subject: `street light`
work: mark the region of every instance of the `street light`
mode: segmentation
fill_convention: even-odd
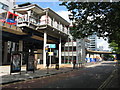
[[[73,14],[69,14],[69,19],[71,20],[75,19],[74,18]]]
[[[75,61],[73,61],[73,37],[72,39],[72,59],[73,65],[73,69],[75,69]],[[69,18],[71,22],[71,26],[73,26],[72,20],[73,22],[74,18],[73,14],[69,14]]]

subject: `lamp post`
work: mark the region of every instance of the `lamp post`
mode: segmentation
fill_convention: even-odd
[[[69,14],[69,19],[71,20],[75,19],[74,18],[73,14]]]
[[[72,57],[73,69],[75,69],[75,60],[73,60],[73,37],[72,40]],[[69,18],[71,22],[70,23],[72,27],[72,20],[74,20],[74,18],[73,14],[69,14]]]

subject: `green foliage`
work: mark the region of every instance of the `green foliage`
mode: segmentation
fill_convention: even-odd
[[[97,34],[97,36],[102,37],[107,37],[111,36],[114,32],[119,32],[120,34],[120,22],[119,24],[120,20],[120,2],[115,2],[111,3],[107,2],[63,2],[61,5],[67,6],[66,7],[72,14],[74,18],[75,22],[73,22],[74,26],[74,30],[72,27],[71,31],[72,30],[71,34],[77,38],[82,38],[86,37],[93,34],[95,31]],[[77,34],[77,37],[76,36]]]
[[[109,2],[72,2],[68,1],[70,2],[64,2],[60,5],[65,5],[69,12],[70,11],[73,16],[73,18],[69,18],[73,21],[73,27],[70,28],[70,32],[73,37],[75,38],[79,38],[79,39],[81,38],[88,37],[88,36],[93,34],[95,31],[98,37],[102,37],[105,38],[103,39],[108,38],[110,43],[111,42],[114,40],[114,42],[118,44],[118,47],[120,47],[120,2],[111,2],[113,3]]]
[[[103,55],[104,59],[104,60],[108,60],[110,58],[114,58],[114,56],[113,55],[105,54]]]
[[[116,44],[114,40],[109,44],[109,46],[112,50],[112,52],[116,52],[116,53],[120,54],[120,49],[118,45],[119,44]]]

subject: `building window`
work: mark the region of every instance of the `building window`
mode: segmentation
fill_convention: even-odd
[[[5,9],[3,10],[9,11],[9,7],[6,5],[0,2],[0,9]]]

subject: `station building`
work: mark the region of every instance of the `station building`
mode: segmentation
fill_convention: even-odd
[[[46,66],[46,46],[49,44],[53,44],[56,46],[53,48],[48,48],[47,52],[51,52],[55,53],[51,56],[51,63],[56,63],[56,58],[58,58],[59,64],[60,65],[62,61],[61,60],[61,52],[63,48],[62,47],[65,43],[68,38],[69,34],[69,22],[68,22],[52,10],[53,9],[48,8],[44,9],[35,4],[28,3],[17,5],[13,8],[14,13],[19,16],[17,16],[17,27],[13,25],[12,26],[5,23],[1,23],[2,27],[3,25],[2,34],[2,42],[6,43],[2,46],[4,47],[2,51],[3,51],[3,64],[9,64],[10,62],[10,53],[20,53],[22,57],[22,64],[25,64],[27,59],[28,59],[28,55],[25,53],[34,53],[35,57],[35,61],[38,62],[38,59],[41,61],[39,62],[45,66]],[[13,29],[14,27],[14,31]]]

